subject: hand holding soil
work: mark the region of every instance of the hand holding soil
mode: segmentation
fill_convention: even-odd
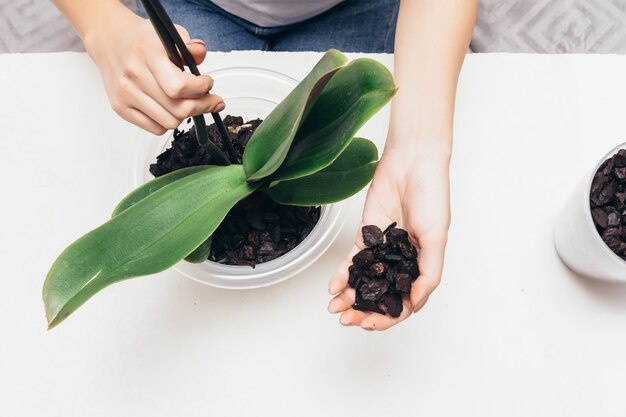
[[[441,280],[447,235],[450,219],[448,161],[420,160],[409,150],[403,152],[388,149],[384,153],[369,190],[365,205],[362,222],[355,245],[342,264],[330,280],[329,292],[337,295],[329,302],[329,312],[334,313],[341,313],[340,322],[347,326],[360,326],[367,330],[384,330],[404,320],[424,305]],[[360,311],[353,308],[356,300],[356,290],[348,285],[349,271],[353,256],[365,248],[361,227],[368,225],[376,225],[383,230],[396,220],[398,227],[407,230],[410,240],[419,248],[419,276],[413,284],[408,296],[403,297],[403,308],[399,317],[367,311]]]
[[[395,221],[383,231],[377,225],[368,225],[361,227],[363,242],[366,248],[358,252],[352,259],[353,264],[348,268],[348,285],[355,290],[355,304],[351,307],[355,310],[385,314],[397,319],[404,311],[403,298],[410,294],[413,283],[419,275],[418,252],[416,248],[410,241],[406,230],[398,228]]]

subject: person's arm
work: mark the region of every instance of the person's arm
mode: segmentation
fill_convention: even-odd
[[[399,89],[393,101],[389,140],[386,147],[408,146],[404,138],[410,137],[417,152],[429,154],[436,153],[450,157],[452,141],[452,128],[457,82],[461,67],[468,49],[477,13],[478,0],[402,0],[397,25],[394,65],[394,73]]]
[[[329,303],[329,312],[341,313],[340,322],[345,325],[358,325],[369,330],[383,330],[403,320],[422,307],[441,280],[447,236],[450,220],[449,187],[449,167],[452,145],[452,129],[457,80],[470,40],[477,12],[478,0],[402,0],[396,31],[395,56],[395,78],[399,89],[392,103],[391,121],[385,149],[367,196],[362,225],[375,224],[382,228],[395,221],[409,232],[412,241],[418,245],[420,276],[414,283],[410,297],[404,300],[404,310],[397,320],[380,314],[352,310],[356,292],[347,286],[348,269],[353,255],[363,247],[360,231],[354,248],[330,280],[329,293],[338,295]]]
[[[117,0],[54,0],[55,4],[68,19],[82,39],[87,51],[100,70],[112,108],[124,119],[155,134],[160,135],[179,126],[182,120],[189,116],[223,110],[224,106],[223,100],[218,95],[208,94],[214,82],[207,76],[197,77],[187,72],[182,72],[168,59],[167,54],[150,22],[136,15]],[[176,26],[198,64],[204,60],[207,50],[202,41],[191,39],[184,28]]]

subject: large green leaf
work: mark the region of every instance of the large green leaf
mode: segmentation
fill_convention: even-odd
[[[315,102],[299,130],[284,162],[271,179],[280,180],[300,178],[318,171],[330,165],[348,145],[353,137],[362,126],[391,99],[397,90],[392,75],[384,65],[372,59],[361,58],[354,61],[339,70],[326,85]]]
[[[371,181],[377,166],[378,152],[376,146],[367,139],[354,138],[349,145],[332,164],[324,169],[306,177],[274,183],[264,191],[275,201],[282,204],[304,206],[310,206],[333,203],[347,198],[357,193]]]
[[[154,192],[71,244],[55,261],[44,283],[43,296],[49,328],[56,326],[98,291],[115,282],[128,278],[160,272],[175,264],[193,251],[208,238],[219,225],[230,209],[240,200],[254,191],[259,185],[247,183],[242,165],[213,166],[179,180]]]
[[[267,177],[277,170],[284,160],[300,125],[310,106],[326,84],[332,77],[339,67],[347,63],[347,58],[337,50],[329,50],[301,83],[270,113],[256,130],[246,147],[243,157],[243,164],[248,180],[257,180]]]
[[[204,165],[189,167],[177,170],[154,179],[142,185],[134,190],[123,199],[116,207],[113,212],[112,217],[113,217],[162,188],[192,174],[208,169],[211,166]],[[184,259],[192,263],[200,263],[206,261],[209,255],[211,247],[211,237],[210,237]]]
[[[115,216],[143,199],[149,195],[168,185],[185,177],[210,168],[208,165],[201,165],[180,169],[169,173],[154,179],[138,187],[126,196],[114,209],[112,216]]]

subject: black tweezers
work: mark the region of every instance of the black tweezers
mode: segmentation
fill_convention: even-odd
[[[159,0],[140,0],[147,14],[167,52],[169,59],[183,71],[185,65],[189,68],[192,73],[197,76],[201,75],[197,67],[193,58],[175,27],[171,19]],[[215,147],[208,143],[209,141],[203,115],[194,116],[194,122],[199,143],[205,147],[210,154],[218,159],[219,163],[228,164],[228,161],[220,151],[218,155],[214,152],[211,152],[211,147],[215,151]],[[228,133],[219,113],[213,112],[212,116],[228,154],[231,163],[239,163]]]

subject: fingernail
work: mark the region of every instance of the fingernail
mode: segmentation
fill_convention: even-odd
[[[225,108],[226,107],[224,102],[219,103],[216,107],[216,111],[215,109],[216,112],[220,112],[224,110]]]
[[[342,315],[340,318],[340,323],[345,326],[348,326],[350,324],[348,319],[347,318],[347,317]]]
[[[186,43],[188,44],[186,45],[194,44],[198,44],[206,47],[206,43],[203,41],[199,39],[192,39]]]
[[[329,301],[328,310],[330,313],[336,313],[336,309],[334,305],[334,300]]]

